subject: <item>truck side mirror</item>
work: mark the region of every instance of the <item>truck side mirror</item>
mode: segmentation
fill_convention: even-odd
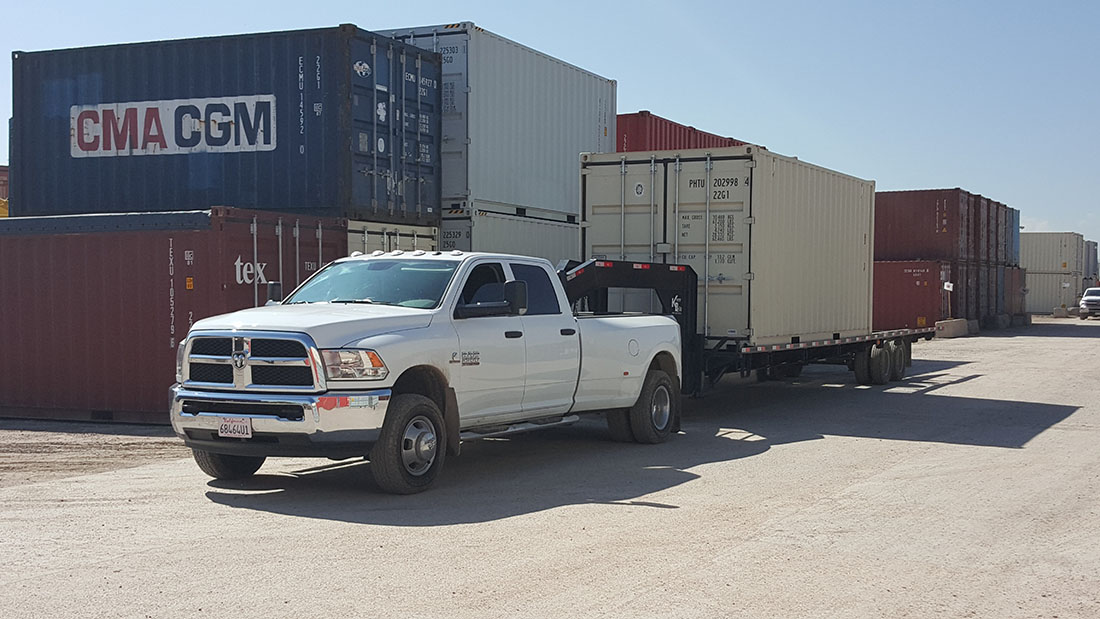
[[[528,305],[527,282],[517,280],[505,282],[504,287],[504,297],[508,304],[512,314],[517,315],[522,315],[526,313]]]
[[[283,298],[281,282],[276,281],[272,282],[268,282],[267,299],[266,305],[276,305],[280,304]]]

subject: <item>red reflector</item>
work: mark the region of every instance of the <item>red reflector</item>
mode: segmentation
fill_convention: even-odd
[[[613,263],[611,262],[602,261],[598,261],[594,263],[596,267],[613,267]]]
[[[582,268],[577,270],[576,270],[574,274],[575,276],[578,275],[582,274],[584,271],[584,269]]]
[[[633,266],[634,269],[640,269],[644,270],[650,268],[650,264],[644,264],[634,263]]]
[[[670,266],[670,271],[682,272],[686,271],[686,267],[682,266]]]

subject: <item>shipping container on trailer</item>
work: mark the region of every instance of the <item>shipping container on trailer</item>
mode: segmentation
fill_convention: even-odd
[[[874,183],[749,146],[720,149],[581,155],[581,180],[584,209],[582,233],[586,258],[690,264],[699,275],[699,327],[704,335],[751,346],[867,335],[871,330]]]
[[[563,260],[577,260],[581,257],[580,228],[578,223],[565,220],[560,214],[542,213],[543,217],[535,215],[515,216],[478,209],[468,218],[444,218],[442,225],[442,238],[441,249],[447,252],[452,250],[507,253],[545,258],[556,266]]]
[[[1083,291],[1082,280],[1079,273],[1043,273],[1026,270],[1026,312],[1032,314],[1050,314],[1056,308],[1064,307],[1071,308],[1077,305]]]
[[[443,55],[443,169],[442,192],[444,209],[458,211],[458,215],[468,217],[479,209],[520,215],[519,209],[540,209],[576,215],[580,201],[576,179],[578,153],[615,151],[616,119],[616,82],[598,75],[488,31],[469,22],[387,30],[383,34]]]
[[[1021,234],[1020,266],[1027,269],[1029,273],[1083,273],[1084,257],[1084,239],[1081,234],[1074,232],[1027,232]]]
[[[198,319],[266,303],[269,285],[278,281],[286,294],[328,262],[347,255],[347,229],[345,220],[223,208],[202,211],[19,218],[0,220],[0,286],[5,314],[0,322],[0,350],[23,353],[0,355],[0,415],[168,423],[166,392],[174,380],[177,343]]]
[[[875,261],[874,266],[874,296],[872,328],[877,331],[918,328],[934,326],[936,322],[957,315],[951,292],[944,289],[944,283],[956,281],[951,263],[938,261]]]
[[[331,28],[139,43],[36,52],[13,51],[12,216],[110,212],[171,211],[224,205],[436,227],[440,216],[441,56],[349,25]]]
[[[435,227],[405,225],[360,221],[348,221],[348,252],[371,253],[375,251],[391,252],[396,250],[409,251],[434,251],[439,249],[439,228]]]
[[[717,148],[748,145],[748,143],[729,137],[724,137],[675,122],[643,110],[635,113],[617,114],[616,127],[616,152],[710,148]]]

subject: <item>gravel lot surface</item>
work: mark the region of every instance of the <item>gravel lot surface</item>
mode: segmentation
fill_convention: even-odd
[[[468,443],[428,493],[403,498],[379,494],[366,479],[366,463],[271,459],[253,480],[234,483],[209,481],[165,428],[0,420],[0,608],[4,617],[115,616],[674,617],[1099,617],[1100,602],[1100,321],[1049,320],[984,336],[917,344],[910,378],[884,387],[859,387],[842,367],[813,367],[795,381],[764,383],[725,379],[707,398],[686,402],[684,433],[658,446],[611,443],[599,420],[504,440]]]

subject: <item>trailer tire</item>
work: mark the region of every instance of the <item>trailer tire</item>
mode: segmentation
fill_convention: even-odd
[[[869,385],[872,383],[870,366],[871,366],[870,349],[861,349],[855,353],[853,361],[853,369],[857,383],[863,385]]]
[[[638,400],[629,411],[629,424],[635,440],[640,443],[654,444],[664,442],[671,436],[674,423],[679,414],[680,396],[676,383],[662,370],[650,370],[647,374]]]
[[[430,487],[443,467],[447,449],[446,432],[443,417],[434,401],[420,394],[402,394],[393,398],[388,408],[378,440],[371,449],[369,459],[370,474],[379,488],[385,492],[393,494],[411,494],[424,491]]]
[[[634,442],[635,440],[633,432],[630,425],[629,413],[627,409],[616,409],[614,410],[608,410],[605,415],[610,437],[614,442]]]
[[[889,354],[890,368],[890,372],[889,381],[902,381],[905,376],[905,349],[902,343],[894,341],[887,343],[886,347]]]
[[[192,449],[194,459],[201,470],[212,478],[223,480],[237,480],[250,477],[262,466],[266,458],[262,456],[244,456],[215,453],[197,449]]]
[[[884,385],[889,381],[891,373],[892,357],[888,348],[885,346],[872,346],[870,356],[870,375],[871,383],[875,385]]]

